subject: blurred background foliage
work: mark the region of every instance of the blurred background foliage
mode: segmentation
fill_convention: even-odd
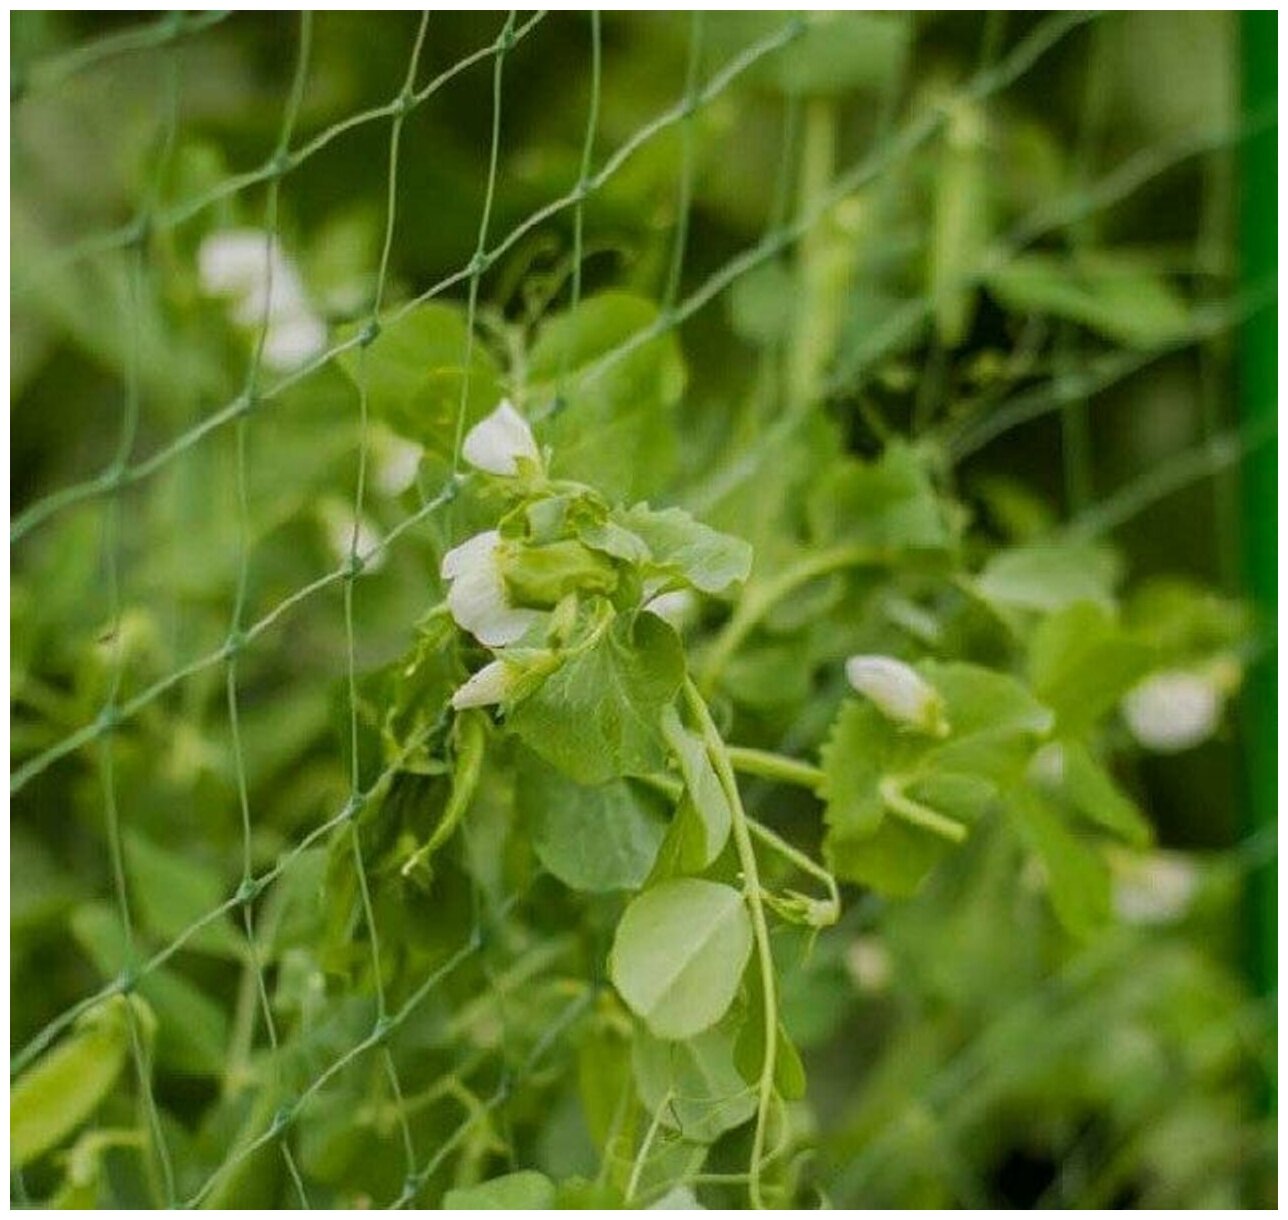
[[[247,426],[232,427],[255,343],[200,275],[202,243],[226,229],[262,229],[274,189],[279,239],[334,347],[366,323],[377,287],[393,308],[450,281],[435,299],[463,303],[488,187],[497,13],[430,15],[416,86],[477,56],[405,115],[384,280],[391,110],[406,75],[417,14],[317,13],[292,149],[319,144],[279,179],[271,170],[299,46],[298,17],[250,12],[149,26],[126,14],[26,13],[12,15],[12,765],[25,774],[11,812],[11,1042],[16,1052],[130,961],[119,918],[107,817],[116,816],[139,961],[229,899],[243,875],[242,778],[252,814],[248,857],[257,876],[334,818],[350,794],[345,583],[334,578],[290,606],[233,658],[241,733],[231,736],[224,648],[244,575],[242,630],[346,561],[362,432],[351,370],[364,357],[373,373],[362,537],[379,540],[434,498],[444,471],[431,454],[400,478],[416,428],[401,418],[396,325],[365,349],[259,377]],[[1234,228],[1239,140],[1237,25],[1227,13],[1114,14],[1076,22],[1005,89],[973,89],[1050,18],[1021,13],[821,14],[796,38],[791,14],[606,14],[593,168],[731,63],[750,65],[651,135],[575,208],[552,210],[484,270],[478,290],[478,377],[549,379],[601,354],[678,302],[817,202],[854,164],[867,171],[790,246],[727,277],[727,287],[643,352],[623,384],[648,416],[587,429],[569,408],[546,434],[621,494],[678,504],[754,543],[763,573],[826,527],[785,523],[830,447],[869,458],[894,436],[910,437],[968,520],[968,567],[994,545],[1042,539],[1070,518],[1105,524],[1134,584],[1159,575],[1237,595],[1237,473],[1208,442],[1238,428],[1232,365],[1237,322],[1269,298],[1239,292]],[[1159,853],[1118,870],[1119,925],[1084,944],[1056,928],[1003,838],[982,834],[908,902],[850,893],[847,916],[806,955],[787,945],[786,1021],[810,1068],[805,1141],[790,1166],[800,1201],[853,1206],[1268,1206],[1274,1199],[1272,1008],[1243,982],[1241,904],[1246,873],[1274,847],[1249,835],[1233,722],[1196,748],[1168,756],[1125,751],[1118,773],[1157,829]],[[287,1064],[274,1081],[238,903],[142,978],[138,990],[157,1018],[151,1120],[129,1075],[67,1151],[33,1158],[14,1197],[127,1205],[157,1201],[156,1166],[138,1150],[151,1121],[166,1135],[180,1199],[198,1191],[292,1093],[367,1034],[373,993],[317,904],[329,865],[321,836],[253,904],[262,960]],[[595,1180],[606,1137],[588,1081],[613,1054],[615,1022],[607,999],[527,1075],[514,1075],[563,1009],[569,976],[601,976],[612,901],[581,903],[540,875],[522,897],[522,915],[437,992],[395,1046],[426,1201],[513,1165]],[[578,183],[592,92],[588,14],[530,19],[507,55],[488,249]],[[873,590],[819,583],[728,664],[725,707],[744,740],[812,747],[841,697],[834,657],[873,637]],[[388,1201],[404,1189],[403,1151],[384,1072],[358,1058],[311,1098],[288,1137],[310,1200],[338,1205]],[[380,677],[437,598],[438,534],[427,514],[366,566],[351,608],[367,751],[390,699]],[[516,866],[488,846],[505,817],[484,811],[432,895],[377,908],[396,988],[446,960],[479,929],[480,890],[502,893]],[[577,248],[581,294],[623,291],[582,353],[545,355],[533,336],[569,301]],[[210,1203],[288,1205],[292,1169],[268,1146],[219,1176]],[[699,1196],[711,1206],[736,1202],[719,1169],[746,1162],[737,1130],[715,1146]],[[1197,453],[1200,476],[1135,504],[1141,476]],[[1213,600],[1214,633],[1256,654],[1266,629]],[[138,476],[47,510],[46,496],[157,456]],[[817,827],[816,809],[773,795],[772,824]],[[433,306],[409,316],[411,346],[441,335]],[[140,704],[111,735],[92,731],[102,707]],[[917,630],[917,578],[891,591]],[[930,627],[980,635],[968,614]]]

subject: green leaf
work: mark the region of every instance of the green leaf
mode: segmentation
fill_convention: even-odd
[[[11,1094],[11,1131],[10,1152],[15,1168],[22,1168],[60,1143],[90,1117],[115,1086],[129,1055],[131,1043],[129,1006],[134,1005],[136,1019],[147,1031],[153,1022],[145,1004],[136,997],[114,996],[89,1010],[77,1021],[72,1035],[44,1054],[13,1083]]]
[[[1103,252],[1073,256],[1039,253],[1020,254],[990,271],[985,279],[990,290],[1007,309],[1023,314],[1043,314],[1076,322],[1093,331],[1128,346],[1151,347],[1185,334],[1190,322],[1185,303],[1164,278],[1139,266],[1127,251]]]
[[[577,1058],[577,1084],[582,1113],[590,1136],[597,1150],[603,1152],[618,1129],[625,1091],[630,1085],[630,1056],[631,1042],[620,1021],[603,1020],[592,1023],[578,1045]]]
[[[1007,806],[1018,832],[1043,865],[1050,899],[1056,915],[1070,932],[1081,937],[1090,936],[1103,927],[1110,919],[1110,882],[1108,868],[1097,852],[1069,830],[1049,802],[1031,789],[1021,788],[1011,794]]]
[[[677,445],[671,417],[685,385],[685,370],[676,334],[670,329],[649,337],[659,315],[656,305],[642,297],[615,291],[586,298],[574,309],[547,319],[528,356],[529,397],[562,398],[562,409],[544,424],[541,437],[552,449],[551,474],[592,483],[612,498],[628,500],[653,492],[666,484],[675,465]]]
[[[467,351],[469,356],[468,392],[463,429],[467,430],[496,406],[502,395],[501,377],[489,352],[477,338],[471,343],[465,315],[459,307],[431,301],[386,324],[368,348],[352,347],[339,354],[339,363],[356,385],[366,385],[368,407],[372,414],[386,420],[397,432],[424,445],[428,453],[450,460],[456,447],[457,421],[465,388]],[[351,338],[357,327],[342,337]]]
[[[925,463],[915,449],[901,441],[892,441],[875,462],[850,457],[838,461],[820,477],[806,507],[812,531],[820,540],[834,540],[872,549],[875,557],[893,556],[903,551],[937,551],[951,546],[954,539]]]
[[[649,775],[665,768],[665,750],[659,726],[660,714],[679,689],[684,670],[683,647],[672,628],[654,615],[642,613],[631,618],[618,618],[593,646],[569,658],[509,713],[508,724],[527,746],[580,784],[600,784],[625,775]]]
[[[819,791],[826,804],[825,818],[830,838],[865,838],[874,834],[886,815],[885,806],[877,790],[884,775],[900,772],[920,755],[920,743],[913,734],[900,734],[870,702],[850,699],[845,702],[821,751],[823,778]]]
[[[229,1022],[225,1011],[185,976],[167,965],[147,971],[138,981],[138,994],[147,1002],[155,1016],[157,1031],[156,1060],[167,1070],[186,1075],[217,1077],[223,1074],[227,1065]],[[104,979],[115,978],[127,964],[126,942],[117,912],[102,903],[88,903],[77,909],[71,917],[71,930],[77,942],[92,960]]]
[[[797,638],[781,642],[761,643],[755,642],[742,646],[726,665],[721,677],[721,685],[734,701],[746,708],[762,710],[803,703],[810,696],[813,665],[806,653],[804,640]]]
[[[664,709],[661,718],[662,731],[678,762],[689,798],[700,819],[704,832],[700,863],[695,871],[699,871],[712,863],[724,848],[732,826],[732,815],[729,804],[701,738],[684,727],[672,704]]]
[[[534,849],[543,866],[564,884],[578,891],[599,892],[640,888],[653,867],[666,831],[666,800],[637,782],[621,779],[594,786],[579,785],[536,756],[526,752],[519,765],[516,782],[517,808],[521,821],[530,828]]]
[[[900,795],[968,827],[985,814],[997,800],[999,787],[1020,778],[1040,736],[1051,727],[1052,714],[1012,677],[963,662],[942,663],[926,661],[917,668],[943,697],[951,736],[944,742],[899,730],[868,701],[846,700],[820,755],[824,774],[819,794],[825,799],[825,854],[837,876],[893,896],[909,896],[954,845],[946,837],[908,821],[882,790],[893,783]]]
[[[751,568],[753,550],[746,542],[710,528],[678,508],[655,510],[643,503],[617,511],[612,514],[613,522],[641,540],[650,558],[644,565],[646,574],[682,580],[697,589],[710,594],[722,593],[732,585],[746,580]]]
[[[1211,657],[1215,653],[1236,648],[1247,640],[1253,627],[1247,605],[1223,597],[1189,581],[1177,578],[1155,578],[1135,588],[1125,608],[1125,622],[1140,636],[1159,650],[1163,662],[1183,663]]]
[[[686,790],[681,796],[657,856],[655,865],[647,881],[648,886],[678,876],[702,872],[708,866],[707,853],[709,834],[707,825],[698,811],[690,794]]]
[[[1151,667],[1153,650],[1124,631],[1105,608],[1082,601],[1052,615],[1039,624],[1030,643],[1029,667],[1031,684],[1037,696],[1054,711],[1061,732],[1077,735],[1091,726],[1121,698]]]
[[[642,1031],[636,1038],[632,1055],[634,1075],[641,1102],[650,1113],[659,1115],[663,1126],[679,1132],[685,1139],[704,1144],[713,1143],[720,1135],[747,1122],[755,1112],[757,1100],[734,1064],[734,1039],[723,1024],[682,1042],[664,1041]]]
[[[740,1075],[748,1085],[758,1085],[763,1068],[765,1052],[765,1020],[763,990],[758,969],[749,971],[747,993],[747,1015],[740,1028],[734,1046],[734,1061]],[[783,1024],[779,1019],[775,1047],[774,1086],[780,1096],[787,1101],[798,1100],[805,1096],[807,1081],[800,1055]]]
[[[127,876],[130,882],[131,900],[143,926],[161,940],[172,940],[227,901],[229,890],[216,867],[158,846],[135,831],[126,831],[123,837]],[[240,960],[245,954],[245,938],[234,927],[225,915],[194,932],[185,942],[186,947]]]
[[[678,1040],[692,1037],[719,1021],[732,1003],[752,948],[752,927],[741,893],[728,886],[691,877],[665,881],[632,900],[619,923],[609,963],[610,977],[628,1006],[642,1018],[656,1037]]]
[[[523,1170],[498,1177],[472,1186],[453,1189],[446,1192],[441,1203],[444,1210],[518,1210],[527,1209],[548,1210],[554,1208],[556,1192],[555,1184],[544,1174],[529,1170]]]
[[[926,877],[954,848],[950,841],[923,828],[893,817],[886,817],[877,832],[865,838],[855,838],[829,833],[825,841],[825,855],[830,868],[838,878],[868,886],[880,893],[893,897],[908,897],[915,893]]]
[[[1153,828],[1139,808],[1118,786],[1109,773],[1093,756],[1085,744],[1069,740],[1058,744],[1060,776],[1055,789],[1072,807],[1089,820],[1114,833],[1134,847],[1147,847],[1154,839]]]
[[[1014,735],[1040,735],[1049,731],[1053,722],[1052,712],[1040,703],[1021,682],[1007,674],[971,663],[924,661],[917,666],[918,670],[944,698],[949,726],[953,737],[964,737],[983,732]]]
[[[1114,552],[1091,543],[1072,541],[1039,543],[1003,550],[991,558],[973,582],[975,590],[984,600],[1003,609],[1048,612],[1059,610],[1076,602],[1091,602],[1111,607],[1120,566]]]

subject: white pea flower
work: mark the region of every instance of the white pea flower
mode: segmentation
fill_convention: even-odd
[[[386,555],[382,545],[383,539],[378,529],[370,519],[365,516],[358,518],[355,537],[355,517],[352,506],[328,501],[322,506],[321,514],[329,545],[338,562],[342,564],[349,562],[351,552],[355,551],[367,572],[379,571],[385,565]]]
[[[512,684],[503,661],[494,660],[475,673],[453,694],[451,702],[454,709],[461,710],[500,703],[506,698]]]
[[[887,989],[892,979],[892,967],[888,951],[879,939],[873,936],[859,936],[850,945],[846,954],[846,964],[852,979],[862,991],[881,992]]]
[[[508,400],[503,400],[491,413],[471,428],[464,439],[462,453],[470,464],[483,471],[499,476],[515,476],[518,472],[518,461],[523,458],[539,465],[540,455],[535,439],[527,422]]]
[[[1157,924],[1173,922],[1187,913],[1199,885],[1199,876],[1193,862],[1179,853],[1156,852],[1130,864],[1115,877],[1113,900],[1115,912],[1124,922],[1135,924]]]
[[[845,670],[848,681],[856,691],[866,696],[890,720],[933,736],[942,737],[949,733],[942,696],[909,665],[892,657],[859,654],[848,659]]]
[[[497,560],[500,535],[495,529],[474,536],[447,553],[442,560],[441,577],[452,582],[447,597],[448,607],[456,623],[489,647],[501,647],[517,641],[541,616],[540,611],[512,606],[509,602],[503,576]]]
[[[266,232],[252,229],[232,229],[207,235],[198,252],[198,272],[202,290],[209,296],[230,298],[229,316],[236,325],[249,329],[265,328],[263,358],[267,365],[282,372],[299,367],[325,349],[327,335],[325,323],[312,309],[305,287],[293,261],[286,255],[277,239]]]
[[[1218,725],[1223,693],[1211,676],[1195,671],[1171,670],[1154,674],[1130,690],[1121,702],[1122,714],[1133,736],[1146,748],[1163,753],[1179,752],[1195,746],[1210,736]]]
[[[387,497],[399,496],[413,485],[424,449],[418,444],[389,433],[383,435],[377,446],[376,460],[373,473],[376,487]]]
[[[283,372],[299,368],[326,349],[327,329],[322,319],[310,314],[289,317],[270,317],[265,331],[263,351],[263,361],[272,369]]]

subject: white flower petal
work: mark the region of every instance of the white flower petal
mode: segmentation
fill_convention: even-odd
[[[263,358],[265,364],[274,370],[285,372],[297,369],[325,350],[327,341],[327,331],[324,321],[310,314],[303,313],[286,319],[270,318],[264,339]]]
[[[203,241],[198,252],[198,275],[202,290],[208,296],[243,296],[253,291],[265,282],[270,264],[275,266],[282,260],[277,245],[266,231],[250,229],[230,229],[208,235]]]
[[[846,677],[853,688],[870,699],[883,714],[893,721],[935,736],[945,736],[949,730],[944,718],[943,700],[938,692],[909,665],[894,658],[883,656],[861,655],[850,657],[846,663]]]
[[[444,579],[453,579],[470,570],[494,564],[493,554],[500,541],[500,536],[498,530],[488,530],[473,536],[446,553],[441,561],[440,574]]]
[[[489,530],[474,536],[445,555],[441,567],[441,576],[452,581],[447,597],[448,608],[457,623],[488,647],[500,647],[517,641],[542,615],[538,610],[510,606],[501,572],[496,560],[496,551],[501,539],[497,531]]]
[[[540,462],[540,454],[529,425],[508,400],[503,400],[496,409],[470,429],[464,440],[462,454],[469,463],[479,469],[496,475],[513,476],[518,472],[517,460],[522,457],[535,462]]]
[[[354,515],[351,507],[334,506],[324,513],[329,543],[338,561],[343,564],[348,562],[355,541],[354,526]],[[380,532],[370,520],[364,517],[358,520],[356,539],[356,553],[363,562],[365,570],[371,572],[379,571],[385,565],[386,553],[381,547],[382,539]]]
[[[1155,674],[1133,688],[1122,701],[1121,710],[1129,729],[1140,744],[1155,751],[1167,753],[1189,749],[1211,736],[1219,720],[1222,698],[1217,685],[1210,677],[1192,671],[1174,670]]]
[[[276,238],[261,229],[232,229],[208,235],[198,251],[198,275],[202,290],[206,295],[230,298],[229,317],[233,323],[247,329],[265,328],[263,359],[267,365],[280,372],[296,369],[325,349],[327,337],[326,323],[312,310],[304,284],[295,266]]]
[[[488,664],[474,674],[452,695],[452,706],[458,710],[501,703],[507,695],[511,684],[504,662],[497,660]]]
[[[696,615],[698,608],[697,596],[689,589],[681,589],[657,595],[643,605],[643,609],[661,618],[677,630],[682,630]]]
[[[422,445],[397,437],[388,437],[380,452],[374,472],[374,480],[377,487],[385,496],[394,497],[400,495],[414,484],[420,461],[424,451]]]
[[[1192,861],[1179,854],[1158,852],[1130,865],[1115,880],[1113,900],[1116,913],[1124,922],[1136,924],[1156,924],[1173,922],[1186,914],[1198,888],[1199,875]]]

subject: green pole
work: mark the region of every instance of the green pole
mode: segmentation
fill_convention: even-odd
[[[1277,130],[1273,125],[1247,141],[1243,148],[1240,212],[1242,282],[1245,287],[1273,282],[1277,276]],[[1243,472],[1244,561],[1248,593],[1273,633],[1277,607],[1277,456],[1273,445],[1262,445],[1250,455]],[[1273,840],[1277,818],[1277,705],[1276,648],[1270,648],[1250,670],[1243,700],[1252,830]],[[1277,305],[1271,305],[1254,315],[1243,328],[1240,361],[1242,413],[1247,428],[1273,428],[1277,410]],[[1245,114],[1262,113],[1277,103],[1277,11],[1249,11],[1241,14],[1242,68],[1242,107]],[[1277,986],[1277,857],[1272,849],[1250,880],[1251,966],[1256,984],[1262,993],[1273,993]]]

